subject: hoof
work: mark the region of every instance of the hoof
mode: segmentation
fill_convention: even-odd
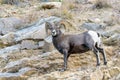
[[[107,62],[104,62],[104,65],[107,65]]]
[[[67,70],[63,68],[58,70],[61,72],[63,72]]]
[[[96,65],[96,66],[100,66],[100,63]]]

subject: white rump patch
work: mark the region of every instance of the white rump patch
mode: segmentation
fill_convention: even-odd
[[[89,33],[95,43],[97,42],[97,43],[99,47],[101,42],[100,37],[98,37],[98,34],[94,31],[88,31],[88,35]]]

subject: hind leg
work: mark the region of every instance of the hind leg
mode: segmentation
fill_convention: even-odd
[[[104,61],[104,65],[107,65],[107,62],[105,50],[102,48],[98,48],[99,52],[101,52],[103,56]]]
[[[100,60],[99,51],[94,45],[89,45],[89,47],[94,53],[96,57],[97,63],[96,67],[97,66],[101,65],[100,64]]]
[[[95,48],[93,48],[93,51],[96,56],[97,61],[97,65],[95,66],[99,66],[100,65],[100,61],[99,50],[98,50]]]

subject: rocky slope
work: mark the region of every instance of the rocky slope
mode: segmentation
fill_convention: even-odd
[[[0,17],[0,64],[1,62],[0,69],[0,80],[120,80],[120,33],[119,18],[120,20],[119,9],[115,6],[119,6],[119,0],[114,0],[114,1],[110,3],[105,3],[113,6],[111,7],[105,7],[103,3],[102,8],[98,6],[97,2],[94,2],[98,0],[75,0],[74,4],[72,0],[65,0],[61,8],[46,10],[41,9],[40,3],[37,2],[39,1],[32,2],[32,1],[27,4],[20,6],[20,5],[16,7],[16,5],[1,4],[0,10],[1,12]],[[63,24],[65,24],[66,33],[64,34],[75,34],[83,32],[87,30],[93,30],[98,32],[101,33],[104,45],[105,50],[107,55],[108,65],[106,66],[103,65],[103,59],[101,54],[100,58],[101,56],[101,65],[100,67],[96,67],[96,59],[94,54],[90,51],[83,54],[75,54],[71,55],[68,61],[68,70],[64,72],[60,72],[59,69],[63,67],[63,56],[53,48],[53,46],[50,41],[48,36],[46,27],[45,26],[45,21],[48,21],[53,22],[58,21],[56,22],[62,21]],[[70,1],[69,4],[67,1]],[[65,6],[66,1],[67,3]]]

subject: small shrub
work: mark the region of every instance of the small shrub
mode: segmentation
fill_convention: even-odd
[[[111,7],[110,1],[108,0],[96,0],[95,5],[94,3],[94,8],[100,9],[103,8]]]
[[[56,6],[52,5],[44,5],[40,7],[45,10],[46,9],[52,9]]]
[[[77,8],[76,7],[76,5],[74,4],[69,4],[68,8],[71,9]]]
[[[72,19],[73,17],[72,13],[70,13],[67,9],[63,9],[61,12],[61,14],[63,18]]]
[[[73,19],[73,14],[66,8],[62,9],[58,11],[57,9],[55,9],[50,13],[50,15],[54,16],[61,17],[65,19]]]

